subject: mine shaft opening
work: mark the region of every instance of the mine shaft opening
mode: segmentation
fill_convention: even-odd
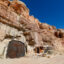
[[[24,43],[20,41],[14,40],[13,40],[9,42],[7,52],[6,57],[9,58],[17,58],[25,56],[26,51],[26,47]]]
[[[42,47],[37,47],[34,49],[35,53],[42,53],[44,48]]]

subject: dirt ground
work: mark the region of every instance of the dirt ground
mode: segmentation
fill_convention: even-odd
[[[14,59],[0,59],[0,64],[64,64],[64,55],[57,55],[55,56],[50,58],[42,57],[24,57],[20,58],[16,59],[18,58]]]

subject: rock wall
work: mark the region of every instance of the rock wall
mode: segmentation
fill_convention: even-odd
[[[27,46],[31,47],[31,49],[35,48],[36,47],[42,46],[42,47],[46,45],[49,45],[53,47],[55,49],[53,50],[62,51],[63,53],[64,49],[64,46],[63,48],[64,42],[64,29],[56,29],[56,27],[48,25],[49,24],[43,23],[39,23],[41,22],[37,19],[33,17],[35,16],[30,16],[29,14],[29,10],[26,6],[22,1],[15,0],[11,1],[7,0],[0,0],[0,41],[2,44],[4,40],[10,40],[8,39],[13,40],[14,39],[20,41],[21,41],[27,45]],[[29,48],[28,50],[30,50]]]

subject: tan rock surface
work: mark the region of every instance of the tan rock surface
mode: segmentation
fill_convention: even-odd
[[[35,16],[30,16],[29,14],[29,10],[23,2],[21,1],[13,0],[15,1],[1,0],[0,1],[0,40],[2,40],[2,43],[4,39],[8,39],[8,38],[12,40],[13,39],[19,40],[24,42],[28,47],[28,45],[33,46],[33,48],[36,46],[42,46],[43,48],[44,45],[48,46],[46,45],[50,45],[55,49],[53,50],[58,50],[59,53],[59,51],[63,52],[64,50],[64,45],[63,47],[64,43],[64,29],[57,29],[53,26],[49,25],[45,23],[39,23],[41,22],[37,19],[33,17]]]

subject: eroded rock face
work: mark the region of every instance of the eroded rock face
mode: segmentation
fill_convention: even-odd
[[[9,40],[7,39],[21,41],[22,42],[26,45],[29,46],[28,51],[31,50],[33,51],[34,47],[38,47],[46,45],[46,46],[49,45],[53,47],[55,51],[56,50],[59,51],[63,51],[64,49],[64,45],[63,47],[64,41],[64,29],[56,29],[56,27],[49,25],[45,23],[40,23],[40,21],[36,18],[33,17],[35,16],[30,16],[29,14],[29,10],[26,6],[22,1],[15,0],[11,1],[7,0],[0,0],[0,42],[3,42],[5,40]],[[18,53],[14,52],[15,55]],[[15,56],[13,55],[13,57],[17,57]]]
[[[64,29],[59,29],[55,32],[55,36],[59,38],[64,38]]]

